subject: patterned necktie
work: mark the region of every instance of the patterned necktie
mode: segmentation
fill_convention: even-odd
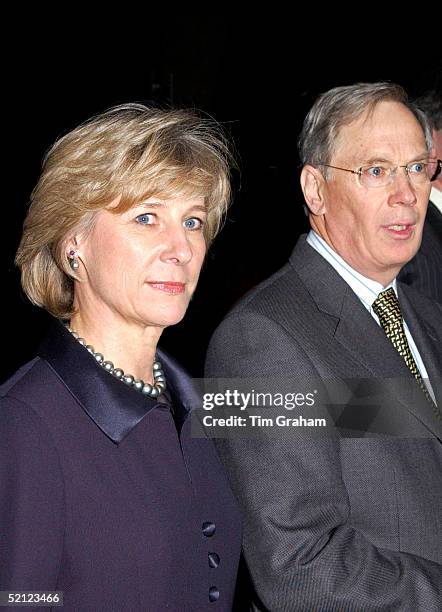
[[[373,310],[378,317],[383,329],[395,348],[404,360],[407,366],[415,378],[419,386],[430,403],[437,419],[441,421],[442,417],[425,384],[411,352],[405,333],[403,323],[403,319],[398,299],[393,288],[389,288],[379,294],[372,306]]]

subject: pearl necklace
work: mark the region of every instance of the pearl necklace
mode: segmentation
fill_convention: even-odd
[[[145,395],[150,397],[155,398],[162,394],[166,386],[166,380],[160,361],[154,361],[153,366],[153,374],[154,382],[152,385],[134,377],[130,374],[125,374],[121,368],[115,367],[111,361],[107,361],[101,353],[95,351],[93,346],[87,344],[85,340],[76,332],[67,325],[68,330],[78,342],[88,350],[102,368],[111,374],[117,379]]]

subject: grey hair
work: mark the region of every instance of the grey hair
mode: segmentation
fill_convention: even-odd
[[[377,104],[382,101],[393,101],[401,103],[413,113],[423,130],[428,152],[432,147],[432,132],[430,123],[424,112],[416,105],[410,101],[406,92],[400,85],[387,82],[379,82],[377,83],[359,83],[352,85],[336,87],[320,95],[316,100],[304,121],[303,127],[298,142],[298,149],[302,164],[310,164],[314,166],[330,163],[338,135],[342,127],[352,123],[366,111],[372,111]]]

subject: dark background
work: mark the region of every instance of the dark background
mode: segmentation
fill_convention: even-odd
[[[117,29],[102,24],[99,37],[96,23],[89,28],[87,19],[69,36],[60,26],[41,36],[39,31],[29,38],[23,37],[25,53],[18,42],[4,54],[2,78],[4,95],[3,134],[4,171],[2,253],[4,289],[2,303],[4,350],[2,381],[22,363],[32,357],[51,317],[29,304],[19,288],[19,275],[13,263],[30,192],[38,179],[42,156],[55,139],[87,118],[115,104],[128,101],[201,108],[222,123],[235,143],[240,172],[234,172],[234,201],[224,228],[207,256],[198,289],[183,323],[164,332],[161,344],[187,367],[193,375],[201,375],[205,351],[210,335],[228,309],[247,290],[279,268],[287,260],[299,234],[308,228],[303,211],[296,143],[303,118],[318,94],[332,87],[362,81],[390,80],[401,83],[413,96],[442,72],[439,44],[431,45],[431,37],[424,31],[424,44],[416,41],[416,32],[396,24],[394,29],[378,27],[365,38],[355,26],[338,32],[329,30],[326,38],[317,28],[314,6],[309,19],[294,24],[283,16],[262,14],[258,23],[252,19],[240,19],[227,10],[180,21],[171,11],[153,22],[142,21],[123,38],[124,23]]]

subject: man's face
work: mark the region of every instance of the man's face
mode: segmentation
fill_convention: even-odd
[[[361,186],[357,175],[339,170],[329,169],[330,177],[323,185],[324,215],[318,221],[320,233],[341,257],[356,270],[365,276],[386,285],[396,276],[402,266],[415,255],[420,246],[431,183],[415,184],[410,182],[404,168],[398,168],[393,181],[384,187],[369,188]],[[335,147],[335,151],[329,163],[334,166],[356,170],[363,166],[381,164],[405,165],[415,161],[428,159],[428,155],[423,131],[415,117],[405,106],[397,102],[386,101],[378,103],[371,114],[365,113],[355,121],[341,129]]]

